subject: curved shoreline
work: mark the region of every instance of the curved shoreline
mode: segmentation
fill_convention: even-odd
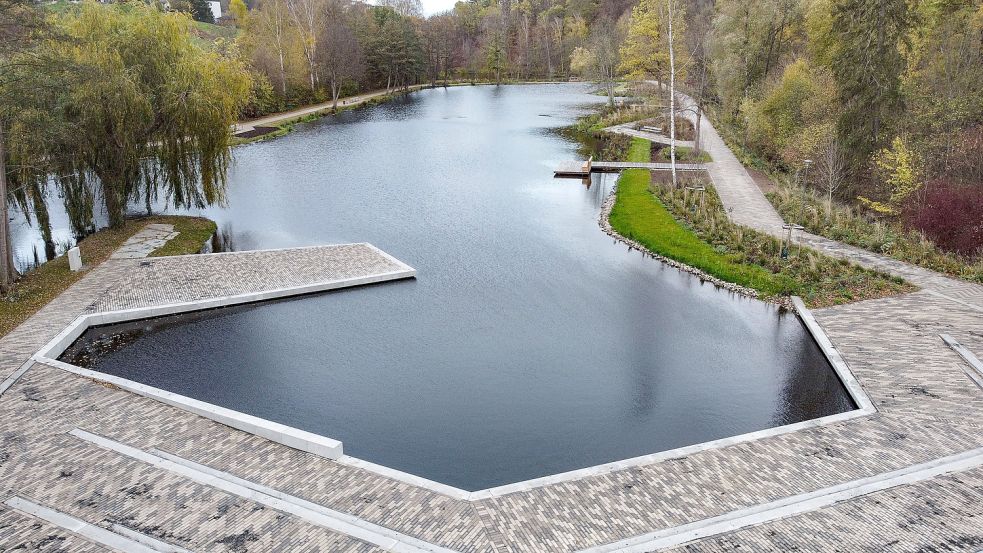
[[[637,242],[621,235],[610,224],[609,217],[617,198],[617,181],[609,194],[602,204],[598,220],[598,224],[606,234],[627,245],[630,249],[637,250],[644,255],[651,257],[672,267],[691,274],[697,277],[703,282],[709,282],[719,288],[750,298],[777,305],[782,308],[789,310],[794,310],[790,297],[780,296],[762,297],[757,290],[720,279],[702,270],[654,252]]]

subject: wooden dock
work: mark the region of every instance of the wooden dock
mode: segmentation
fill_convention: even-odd
[[[583,178],[594,172],[619,172],[626,169],[646,169],[654,171],[671,171],[671,164],[667,162],[651,163],[621,162],[607,162],[590,160],[584,161],[562,161],[554,172],[556,177],[572,177]],[[682,163],[676,163],[676,171],[705,171],[706,167],[702,164]]]

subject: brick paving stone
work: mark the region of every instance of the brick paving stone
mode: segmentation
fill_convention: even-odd
[[[18,493],[97,525],[118,521],[196,551],[371,551],[372,546],[78,440],[66,433],[77,427],[144,449],[158,448],[430,542],[468,553],[563,551],[576,550],[707,518],[732,510],[863,478],[983,446],[983,392],[961,371],[961,359],[936,336],[945,331],[983,355],[983,317],[977,309],[924,292],[818,310],[814,313],[878,408],[877,414],[610,473],[472,502],[460,500],[273,443],[165,405],[42,365],[34,366],[0,398],[0,499]],[[129,260],[111,261],[95,269],[24,324],[0,340],[0,377],[13,373],[34,352],[81,313],[252,292],[393,269],[392,261],[364,246],[182,257],[156,260],[149,269]],[[917,531],[929,544],[965,543],[974,510],[961,507],[979,491],[978,470],[917,484],[937,494],[950,515],[924,516],[924,505],[909,499],[864,503],[878,494],[734,534],[733,539],[765,549],[786,543],[817,550],[834,543],[884,544],[858,513],[885,511],[882,518],[919,521],[905,539]],[[54,532],[27,517],[0,510],[0,551]],[[974,298],[970,283],[955,283],[954,288]],[[722,542],[720,536],[705,541],[706,548]],[[78,542],[72,534],[52,533]]]
[[[670,550],[675,553],[753,551],[766,552],[802,551],[855,553],[866,552],[950,552],[983,550],[983,467],[968,471],[937,477],[923,482],[893,488],[858,498],[800,516],[788,518],[686,545]]]
[[[0,503],[0,553],[13,552],[61,553],[66,552],[89,553],[102,553],[110,550],[92,543],[77,535],[45,522],[17,512]]]

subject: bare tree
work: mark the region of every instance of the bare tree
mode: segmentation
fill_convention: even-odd
[[[331,92],[333,109],[337,109],[338,101],[342,85],[348,80],[360,78],[364,71],[363,54],[358,39],[342,13],[330,14],[320,32],[320,41],[321,47],[318,53],[319,65],[327,80]]]
[[[547,78],[552,80],[554,73],[554,69],[551,48],[553,37],[552,28],[548,20],[547,14],[544,12],[540,17],[540,23],[539,27],[541,31],[544,46],[547,65]]]
[[[836,190],[847,180],[848,164],[841,145],[835,134],[830,133],[819,145],[816,151],[816,160],[817,182],[827,197],[827,213],[832,215],[832,197]]]
[[[300,34],[304,56],[308,64],[310,85],[312,92],[316,90],[319,81],[317,69],[318,51],[318,37],[325,6],[322,0],[286,0],[288,11]]]
[[[616,25],[611,20],[601,20],[593,28],[584,47],[575,48],[571,56],[570,67],[572,72],[579,73],[593,80],[603,87],[608,96],[609,105],[614,106],[614,90],[620,58],[620,38]]]
[[[669,111],[670,129],[670,160],[673,188],[677,188],[676,157],[676,144],[675,121],[676,117],[675,102],[675,51],[673,39],[673,6],[674,0],[667,0],[668,14],[668,46],[670,66],[670,107]]]
[[[287,97],[287,80],[285,58],[286,54],[288,26],[287,11],[284,0],[264,0],[258,11],[258,16],[250,20],[256,22],[265,37],[269,39],[276,53],[278,63],[279,83],[282,96]]]
[[[694,129],[694,152],[697,156],[701,151],[701,127],[703,114],[709,83],[709,68],[711,63],[710,50],[709,46],[713,28],[713,10],[712,6],[701,11],[691,18],[687,36],[687,47],[691,53],[690,60],[691,68],[688,72],[692,91],[693,105],[688,108],[693,112],[695,120]]]
[[[609,20],[603,20],[596,24],[588,40],[589,47],[595,61],[595,75],[603,84],[608,94],[609,104],[614,107],[614,91],[617,75],[617,68],[620,62],[620,44],[622,38],[615,23]]]
[[[414,17],[423,18],[423,8],[421,0],[381,0],[378,5],[392,8],[397,14],[406,17]]]

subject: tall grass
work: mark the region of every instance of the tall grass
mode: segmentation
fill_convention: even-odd
[[[911,290],[910,286],[895,278],[861,268],[807,249],[793,247],[789,259],[780,259],[781,245],[778,239],[731,223],[708,181],[701,183],[707,191],[702,193],[651,183],[651,174],[645,170],[626,170],[619,179],[615,202],[609,219],[613,228],[622,235],[638,242],[653,252],[696,268],[722,280],[757,290],[764,297],[800,295],[812,306],[830,305],[894,294]],[[629,161],[644,162],[650,159],[649,142],[637,138],[632,141],[628,157]]]
[[[860,210],[820,196],[815,191],[791,184],[784,179],[776,179],[777,189],[767,195],[785,220],[804,226],[810,232],[850,244],[912,264],[974,282],[983,282],[983,257],[974,259],[941,250],[920,232],[903,228],[899,222],[892,220],[881,220],[871,217]]]

